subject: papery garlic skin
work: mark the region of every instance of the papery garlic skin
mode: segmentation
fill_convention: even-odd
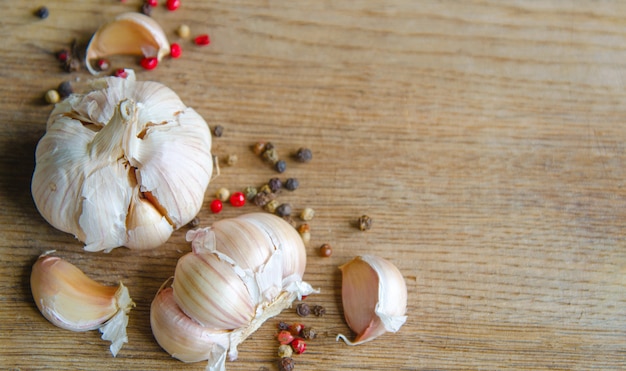
[[[237,346],[267,320],[291,305],[294,300],[316,291],[302,279],[306,262],[306,252],[303,242],[293,227],[279,217],[264,213],[251,213],[236,218],[220,220],[210,227],[192,230],[187,233],[187,240],[191,242],[193,251],[182,257],[177,265],[172,286],[161,290],[154,299],[151,309],[151,322],[153,333],[162,348],[174,357],[186,362],[208,359],[209,363],[207,370],[224,370],[224,361],[227,353],[230,360],[237,359]]]
[[[104,78],[94,82],[94,90],[82,95],[75,94],[56,105],[48,120],[46,133],[39,142],[36,152],[36,164],[31,186],[34,201],[41,215],[56,228],[74,235],[86,244],[85,249],[89,251],[108,251],[120,246],[142,249],[155,248],[164,243],[174,231],[193,219],[202,205],[212,171],[211,137],[208,125],[193,109],[186,106],[172,90],[157,82],[136,82],[130,75],[127,79],[112,77]]]
[[[58,257],[44,255],[39,258],[33,266],[30,279],[31,291],[36,305],[45,318],[58,327],[73,331],[85,331],[99,329],[103,333],[102,338],[112,342],[110,349],[115,357],[122,345],[128,341],[126,334],[126,327],[128,323],[128,313],[134,305],[125,286],[121,282],[118,287],[102,285],[91,279],[75,266],[68,262]]]
[[[357,335],[355,339],[351,341],[341,334],[337,336],[337,340],[342,339],[347,345],[358,345],[372,340],[386,332],[397,332],[406,321],[407,298],[408,294],[405,281],[401,273],[395,265],[380,257],[369,255],[357,256],[351,261],[341,266],[342,276],[342,300],[344,311],[344,316],[348,325]]]

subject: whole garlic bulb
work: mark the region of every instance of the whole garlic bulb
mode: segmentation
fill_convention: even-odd
[[[372,340],[386,332],[397,332],[407,319],[406,313],[407,305],[407,291],[406,284],[401,273],[395,265],[380,257],[369,255],[357,256],[351,261],[341,266],[342,276],[342,300],[345,318],[348,325],[357,335],[354,341],[349,341],[343,334],[337,335],[337,340],[342,339],[347,345],[357,345]]]
[[[154,248],[164,243],[174,231],[192,220],[200,209],[212,173],[211,138],[208,125],[198,113],[186,106],[172,90],[156,82],[137,82],[132,73],[127,79],[112,77],[97,80],[92,91],[82,95],[74,94],[56,105],[48,120],[46,133],[39,142],[36,152],[36,164],[31,186],[33,198],[40,213],[55,228],[73,234],[86,244],[85,249],[89,251],[108,251],[120,246],[132,248]]]
[[[277,216],[265,213],[254,213],[215,222],[211,227],[192,230],[187,233],[187,240],[191,242],[193,251],[180,258],[176,268],[172,285],[159,291],[151,305],[151,324],[153,333],[160,346],[174,357],[185,362],[209,360],[208,370],[224,370],[226,355],[232,360],[237,359],[237,346],[266,320],[278,314],[296,299],[314,292],[313,288],[302,279],[306,263],[306,251],[301,238],[292,226]]]

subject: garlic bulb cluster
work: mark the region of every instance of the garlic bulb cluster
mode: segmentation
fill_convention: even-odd
[[[340,267],[342,274],[342,300],[345,318],[348,325],[357,335],[353,341],[349,341],[343,334],[337,335],[337,340],[342,339],[347,345],[357,345],[370,341],[386,332],[397,332],[406,321],[407,297],[407,288],[401,272],[390,262],[377,256],[363,255],[356,258]]]
[[[237,346],[266,320],[278,314],[296,299],[314,292],[313,288],[302,279],[306,263],[306,252],[303,242],[296,230],[281,218],[267,213],[251,213],[234,218],[217,221],[210,227],[188,231],[187,238],[192,244],[192,251],[179,259],[175,272],[172,285],[159,291],[151,305],[151,324],[153,333],[160,346],[174,357],[185,362],[209,361],[208,370],[224,370],[226,355],[232,360],[237,359]]]
[[[185,105],[172,90],[159,83],[135,81],[132,72],[127,79],[112,77],[97,79],[89,93],[72,95],[56,105],[47,122],[47,130],[36,148],[36,164],[31,186],[35,203],[42,216],[57,229],[73,234],[86,244],[85,249],[89,251],[108,251],[120,246],[143,249],[156,247],[164,243],[174,231],[193,219],[201,207],[212,172],[211,137],[208,125],[198,113]]]
[[[37,260],[32,269],[30,281],[32,295],[38,308],[45,318],[55,325],[64,329],[78,332],[99,329],[102,334],[102,339],[111,341],[110,351],[115,357],[123,344],[127,342],[126,329],[128,322],[128,313],[134,305],[125,286],[121,282],[118,287],[102,285],[85,275],[79,268],[60,258],[48,255],[43,255]]]

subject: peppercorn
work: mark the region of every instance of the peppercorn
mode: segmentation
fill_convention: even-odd
[[[330,257],[332,254],[332,248],[329,244],[325,243],[326,244],[321,245],[320,250],[320,255],[323,257]]]
[[[255,196],[253,200],[254,204],[260,207],[263,207],[267,205],[270,201],[274,200],[275,196],[273,193],[263,192],[265,191],[259,191]]]
[[[260,188],[259,192],[272,193],[273,193],[271,189],[268,184],[265,184]]]
[[[216,125],[214,128],[213,133],[215,137],[221,137],[223,135],[224,127],[221,125]]]
[[[358,225],[360,230],[363,231],[371,229],[373,220],[369,216],[365,215],[362,215],[358,220]]]
[[[247,200],[253,200],[257,194],[257,190],[256,188],[251,186],[247,186],[244,190],[243,192]]]
[[[238,156],[235,154],[230,154],[227,156],[226,163],[229,166],[234,166],[238,161]]]
[[[124,69],[118,69],[114,71],[113,76],[121,78],[127,78],[128,76],[128,72]]]
[[[145,57],[141,59],[140,64],[145,70],[151,70],[155,69],[158,65],[159,62],[157,57]]]
[[[307,327],[302,330],[302,337],[307,340],[315,339],[317,336],[317,334],[315,330],[309,327]]]
[[[215,195],[217,199],[223,202],[228,200],[230,196],[230,191],[227,189],[222,187],[217,190]]]
[[[277,335],[277,339],[280,344],[289,344],[294,340],[294,336],[293,335],[290,331],[286,330],[281,330]]]
[[[292,206],[288,203],[283,203],[276,208],[275,213],[279,216],[283,217],[290,216],[292,212]]]
[[[309,221],[313,219],[315,214],[315,211],[311,208],[306,207],[308,208],[303,209],[300,215],[300,218],[305,221]]]
[[[273,199],[274,200],[269,201],[264,207],[264,209],[270,213],[275,213],[275,212],[278,207],[279,206],[278,201]]]
[[[296,223],[292,216],[288,215],[286,216],[282,216],[282,219],[292,226],[292,227],[296,228]]]
[[[210,39],[208,34],[201,34],[194,39],[194,43],[197,45],[201,46],[205,46],[210,44]]]
[[[304,147],[299,149],[298,150],[295,155],[295,159],[299,162],[305,163],[311,161],[312,157],[312,153],[310,149]]]
[[[278,324],[278,329],[281,330],[288,330],[289,328],[289,324],[283,321],[280,321]]]
[[[105,71],[109,69],[110,65],[109,61],[106,59],[99,59],[96,64],[99,70],[101,71]]]
[[[193,228],[197,227],[200,223],[200,221],[198,217],[194,217],[188,224],[189,227]]]
[[[278,163],[279,159],[278,154],[276,150],[273,146],[269,148],[267,147],[271,144],[269,143],[265,144],[265,149],[262,153],[262,158],[266,161],[272,164],[274,164]]]
[[[310,231],[310,227],[309,224],[305,223],[301,225],[297,229],[299,233],[309,232]]]
[[[140,9],[141,13],[147,16],[151,16],[152,11],[153,7],[148,3],[146,2],[144,3],[143,3]]]
[[[213,213],[218,213],[222,210],[223,206],[222,200],[216,199],[212,201],[210,205],[210,208]]]
[[[302,240],[305,245],[309,243],[311,238],[311,235],[309,231],[304,231],[306,232],[301,232],[300,235]]]
[[[306,350],[306,343],[303,339],[297,338],[296,338],[290,344],[296,354],[301,354],[305,352]]]
[[[282,160],[278,160],[275,164],[275,170],[280,173],[282,173],[286,171],[286,162]]]
[[[299,186],[299,181],[295,178],[288,178],[285,183],[285,185],[284,185],[287,190],[292,191],[296,190]]]
[[[190,29],[188,25],[182,24],[177,28],[176,32],[180,38],[188,38],[190,35]]]
[[[264,150],[268,150],[275,149],[275,145],[271,142],[269,142],[265,143],[265,145]]]
[[[325,315],[326,311],[324,307],[320,305],[315,305],[312,310],[313,314],[318,317],[321,317]]]
[[[260,156],[264,152],[265,148],[265,142],[257,142],[252,146],[252,150],[255,155]]]
[[[289,327],[289,331],[295,336],[299,336],[301,332],[305,327],[303,324],[299,323],[294,323]]]
[[[308,316],[311,312],[309,305],[305,303],[299,303],[296,307],[296,312],[299,316],[304,317]]]
[[[290,357],[293,355],[293,351],[292,347],[288,344],[281,344],[278,348],[278,356],[282,358],[289,357]]]
[[[70,82],[68,81],[64,81],[59,85],[57,90],[60,96],[63,98],[67,97],[73,93],[73,89]]]
[[[166,8],[170,11],[174,11],[179,8],[181,3],[180,0],[167,0],[166,3]]]
[[[268,185],[272,193],[273,192],[278,192],[282,187],[282,181],[278,178],[272,178],[268,181]]]
[[[179,58],[182,54],[182,47],[177,43],[172,43],[170,46],[170,56],[173,58]]]
[[[70,53],[68,49],[63,49],[56,53],[56,56],[57,60],[63,63],[67,62],[67,61],[70,57]]]
[[[294,367],[294,362],[293,358],[289,357],[282,357],[278,362],[278,367],[279,371],[293,371],[295,366]]]
[[[49,11],[47,7],[43,6],[42,6],[36,10],[35,15],[41,19],[46,19],[49,15]]]
[[[60,101],[60,96],[58,92],[56,90],[52,89],[47,91],[44,97],[46,102],[52,104],[54,104]]]
[[[245,200],[246,202],[245,195],[241,192],[234,192],[230,197],[230,202],[232,206],[237,207],[241,207],[245,205]]]

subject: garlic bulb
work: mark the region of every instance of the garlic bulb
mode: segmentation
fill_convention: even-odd
[[[31,186],[35,203],[42,216],[57,229],[73,234],[86,244],[85,249],[89,251],[108,251],[120,246],[132,248],[154,248],[164,243],[174,231],[193,219],[201,207],[212,171],[211,138],[208,125],[192,108],[186,107],[176,94],[164,85],[154,82],[136,82],[132,73],[127,79],[112,77],[100,79],[94,83],[93,90],[83,95],[74,94],[55,106],[48,120],[46,133],[39,142],[36,152],[36,164]]]
[[[86,331],[98,329],[102,332],[102,339],[111,341],[110,351],[115,357],[123,344],[127,342],[126,329],[128,322],[128,313],[134,305],[125,286],[121,282],[118,287],[101,285],[87,276],[77,267],[58,257],[43,255],[37,260],[32,269],[30,281],[32,294],[35,302],[42,315],[56,326],[73,331]]]
[[[88,70],[94,75],[98,73],[92,66],[92,61],[109,56],[121,54],[143,55],[146,57],[155,57],[160,61],[162,57],[170,54],[170,45],[165,33],[159,24],[152,17],[136,12],[128,12],[118,16],[112,21],[100,27],[95,33],[87,46],[85,64]]]
[[[348,325],[357,335],[354,341],[349,341],[343,334],[337,335],[337,340],[342,339],[349,345],[357,345],[369,341],[386,332],[397,332],[406,321],[407,295],[407,288],[401,273],[391,262],[377,256],[363,255],[356,258],[340,267],[342,274],[342,300],[345,318]]]
[[[237,359],[237,346],[251,334],[266,320],[278,314],[296,299],[314,292],[311,286],[302,280],[306,262],[306,251],[300,236],[292,226],[277,216],[265,213],[253,213],[215,222],[211,227],[192,230],[187,233],[187,240],[191,242],[193,251],[180,258],[176,268],[172,285],[159,291],[151,305],[151,325],[154,336],[163,349],[179,360],[186,362],[209,360],[208,370],[224,370],[226,355],[232,360]]]

